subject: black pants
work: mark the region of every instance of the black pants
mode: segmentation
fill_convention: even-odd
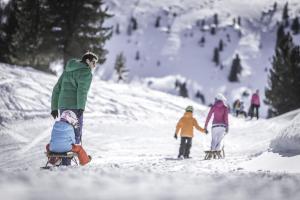
[[[259,107],[261,106],[255,105],[252,104],[251,106],[251,110],[250,115],[251,119],[252,119],[254,115],[254,111],[258,120],[259,118]]]
[[[186,158],[188,158],[190,153],[190,151],[192,144],[192,138],[188,137],[181,137],[181,142],[179,150],[179,154],[178,157],[183,156]]]
[[[241,111],[237,110],[236,112],[236,116],[237,118],[240,114],[244,115],[245,118],[247,118],[247,113],[245,111]]]

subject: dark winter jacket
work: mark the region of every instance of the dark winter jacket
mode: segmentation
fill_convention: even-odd
[[[65,109],[80,109],[85,110],[86,103],[88,90],[89,90],[92,79],[92,75],[90,67],[86,64],[79,61],[80,60],[72,59],[68,61],[68,62],[63,73],[60,77],[53,90],[52,95],[51,108],[52,110]]]

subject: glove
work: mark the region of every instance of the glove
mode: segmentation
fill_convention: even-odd
[[[205,134],[208,134],[209,133],[207,129],[205,129]]]
[[[175,132],[174,137],[177,141],[177,134]]]
[[[78,117],[79,119],[82,115],[84,111],[83,109],[79,109],[78,112]]]
[[[51,114],[54,119],[56,119],[58,116],[58,110],[54,110],[50,112],[52,113]]]

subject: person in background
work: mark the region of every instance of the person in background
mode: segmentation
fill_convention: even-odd
[[[238,117],[241,104],[240,100],[238,98],[235,102],[234,100],[233,107],[233,111],[236,115]]]
[[[255,90],[257,91],[252,95],[251,99],[250,114],[250,118],[252,119],[254,115],[254,111],[258,120],[259,118],[259,113],[260,103],[259,90]]]
[[[244,109],[245,108],[244,103],[243,101],[238,100],[238,101],[235,105],[235,109],[236,117],[239,117],[240,113],[241,114],[246,118],[247,118],[247,114]]]

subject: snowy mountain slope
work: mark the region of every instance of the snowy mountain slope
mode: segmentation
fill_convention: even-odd
[[[0,93],[5,95],[6,88],[10,88],[10,92],[1,99],[1,112],[13,116],[15,120],[10,120],[6,117],[0,130],[0,150],[1,154],[0,169],[0,196],[6,199],[100,199],[180,199],[188,197],[192,199],[216,199],[216,193],[220,195],[220,199],[297,199],[299,195],[298,186],[300,182],[299,170],[300,156],[298,151],[288,157],[282,154],[285,150],[281,148],[281,154],[276,153],[276,148],[272,150],[272,142],[281,140],[287,132],[288,128],[299,121],[300,110],[269,120],[262,120],[247,121],[230,116],[230,131],[225,139],[226,159],[203,161],[204,150],[209,148],[211,134],[205,135],[196,132],[191,153],[193,158],[188,160],[174,160],[178,152],[179,142],[174,140],[173,135],[177,120],[181,117],[186,106],[192,104],[195,108],[194,114],[200,125],[204,125],[204,118],[208,112],[208,108],[186,99],[151,90],[142,86],[110,83],[99,80],[95,77],[89,94],[84,120],[83,144],[88,153],[93,156],[93,160],[88,166],[82,167],[59,168],[52,171],[40,171],[39,167],[46,163],[43,152],[49,140],[53,119],[49,116],[50,98],[51,90],[58,77],[42,73],[34,70],[0,64],[0,72],[1,82]],[[286,137],[286,143],[298,147],[299,143],[290,137]],[[299,138],[299,133],[288,132],[289,135]],[[7,106],[11,102],[19,106],[11,107]],[[296,166],[291,168],[290,161]],[[42,106],[36,105],[45,102]]]
[[[115,33],[106,46],[109,52],[107,61],[98,73],[105,80],[111,79],[116,55],[123,51],[126,58],[126,65],[129,70],[129,79],[139,80],[143,82],[143,78],[153,77],[160,82],[159,78],[172,77],[176,80],[177,75],[183,77],[182,81],[187,83],[190,98],[196,100],[195,95],[198,90],[205,95],[207,105],[212,102],[217,92],[223,92],[228,98],[230,104],[238,98],[243,98],[243,92],[250,93],[260,88],[262,99],[264,99],[264,90],[267,84],[267,69],[271,67],[270,61],[274,52],[274,47],[276,39],[277,22],[281,20],[284,3],[289,2],[289,14],[291,19],[300,14],[300,5],[297,0],[279,1],[259,0],[249,1],[227,0],[218,1],[192,0],[179,1],[161,0],[150,1],[140,0],[109,0],[105,2],[115,16],[107,23],[115,27],[119,26],[120,34]],[[228,83],[228,77],[233,59],[238,52],[240,56],[243,69],[240,79],[240,83]],[[224,50],[220,52],[220,65],[216,66],[212,61],[214,48],[218,47],[221,38],[224,43]],[[215,35],[211,35],[210,30],[213,25],[213,15],[218,13],[218,20],[217,31]],[[136,19],[138,28],[129,35],[128,28],[132,17]],[[160,17],[160,26],[156,29],[155,24],[158,17]],[[245,105],[249,106],[249,97],[244,97]],[[173,83],[167,91],[176,91]],[[203,36],[206,42],[202,45],[198,44]],[[267,108],[262,105],[262,112],[265,116]],[[241,20],[241,25],[236,24],[239,16]],[[299,45],[299,36],[294,36]],[[155,88],[166,92],[166,88]],[[277,8],[272,7],[277,1]],[[140,58],[136,60],[137,52]],[[205,25],[200,24],[205,20]],[[234,19],[236,23],[232,24]]]
[[[101,81],[94,77],[95,82],[92,86],[89,94],[86,113],[92,113],[95,117],[108,119],[113,116],[123,120],[138,120],[155,119],[161,116],[174,119],[174,112],[182,111],[188,104],[195,105],[196,109],[202,112],[202,116],[204,115],[203,111],[208,109],[206,107],[196,104],[188,99],[180,98],[174,100],[167,94],[161,92],[153,91],[147,88],[133,84],[129,85],[125,84],[117,84]],[[24,119],[38,117],[49,117],[51,97],[52,89],[58,78],[29,68],[25,70],[19,67],[1,64],[0,71],[0,81],[1,99],[0,103],[1,107],[1,112],[0,117],[3,122],[13,119]],[[171,110],[164,114],[167,116],[161,115],[162,111]]]

